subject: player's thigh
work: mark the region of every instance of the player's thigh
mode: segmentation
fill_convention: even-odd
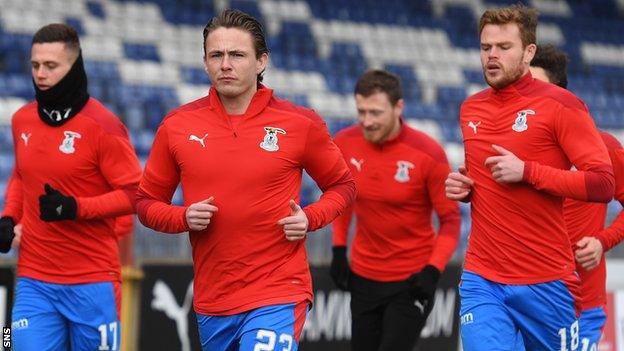
[[[215,316],[196,313],[197,318],[198,330],[201,346],[204,351],[214,350],[233,351],[238,349],[239,340],[237,334],[241,326],[246,313],[228,316]]]
[[[121,327],[118,312],[118,299],[119,283],[113,282],[99,282],[101,283],[77,284],[67,286],[64,291],[62,313],[69,321],[69,337],[73,351],[89,350],[116,351],[120,349],[121,341]]]
[[[351,345],[352,350],[373,351],[377,351],[381,343],[384,313],[393,296],[393,291],[384,292],[383,283],[375,282],[360,277],[353,273],[350,283],[351,294],[350,305],[352,322],[351,327]]]
[[[380,345],[381,341],[383,326],[383,318],[384,306],[367,304],[366,301],[361,301],[352,295],[351,302],[351,316],[352,320],[351,327],[351,344],[353,350],[372,351],[376,351]]]
[[[465,351],[513,351],[517,330],[502,300],[502,292],[500,286],[483,278],[476,274],[465,271],[462,275],[459,291],[461,300],[460,319],[460,327],[463,349]]]
[[[15,297],[12,312],[12,325],[13,349],[27,351],[63,351],[68,349],[68,333],[66,320],[55,308],[49,299],[55,296],[54,288],[44,283],[26,278],[17,278]]]
[[[422,330],[425,325],[432,306],[426,307],[416,303],[409,293],[407,291],[396,296],[388,305],[384,313],[383,320],[383,332],[379,351],[411,351],[419,338]]]
[[[515,323],[522,334],[524,344],[527,350],[577,350],[580,343],[580,330],[578,321],[576,317],[575,301],[564,281],[557,280],[552,282],[528,285],[515,286],[508,300],[507,305]]]
[[[239,351],[294,351],[298,350],[299,339],[307,313],[308,305],[307,301],[298,303],[267,306],[250,311],[246,317],[241,331],[240,346]]]
[[[598,351],[598,345],[606,319],[606,314],[602,306],[590,309],[584,310],[582,311],[579,319],[580,334],[580,342],[579,351]]]

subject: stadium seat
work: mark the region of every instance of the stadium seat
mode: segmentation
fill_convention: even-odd
[[[442,141],[454,164],[464,156],[459,150],[460,134],[457,123],[459,105],[469,95],[485,87],[479,55],[478,39],[475,31],[479,13],[486,4],[509,5],[515,0],[451,0],[429,1],[387,0],[382,3],[372,0],[271,0],[261,1],[231,0],[228,4],[258,17],[269,32],[270,63],[265,75],[265,84],[274,89],[277,95],[313,108],[326,119],[332,133],[352,123],[356,118],[353,88],[358,77],[368,68],[384,68],[401,76],[406,105],[403,115]],[[14,1],[4,0],[0,14],[0,146],[3,153],[12,150],[10,130],[6,127],[14,110],[34,96],[28,60],[32,33],[46,23],[64,21],[79,29],[91,94],[113,109],[126,122],[139,153],[144,157],[149,150],[154,132],[167,112],[179,105],[205,95],[209,87],[209,81],[203,67],[202,30],[222,2],[207,0],[187,0],[174,2],[167,0],[30,0]],[[623,136],[624,82],[624,21],[615,1],[534,0],[530,3],[542,13],[538,34],[539,43],[551,42],[562,47],[569,54],[569,88],[587,103],[598,126]],[[5,168],[0,168],[0,182],[5,180]],[[313,192],[305,187],[306,202]]]

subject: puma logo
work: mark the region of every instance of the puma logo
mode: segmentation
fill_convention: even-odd
[[[51,121],[55,121],[57,122],[68,118],[72,110],[72,108],[66,108],[62,114],[60,110],[54,110],[48,111],[47,109],[43,109],[43,112],[49,117]]]
[[[201,138],[200,138],[195,135],[191,134],[189,138],[189,141],[195,141],[199,142],[202,146],[202,147],[206,148],[205,147],[204,139],[208,136],[208,133],[207,133]]]
[[[350,158],[350,163],[359,171],[357,172],[361,172],[361,168],[364,161],[363,159],[357,160],[353,157]]]
[[[473,121],[469,121],[468,126],[469,127],[473,129],[474,134],[477,134],[477,128],[481,123],[481,121],[479,121],[475,124]]]
[[[188,314],[191,308],[193,293],[193,283],[191,282],[188,287],[181,307],[177,302],[176,298],[170,288],[161,280],[157,280],[153,288],[153,298],[151,304],[152,309],[164,312],[167,317],[175,322],[178,335],[181,345],[181,351],[190,351],[191,347],[188,331]]]
[[[424,314],[425,308],[424,304],[419,300],[415,300],[414,302],[414,306],[419,309],[420,313],[423,314]]]
[[[23,132],[21,133],[21,137],[23,140],[26,147],[28,144],[29,139],[32,134],[33,133],[29,133],[27,134]]]

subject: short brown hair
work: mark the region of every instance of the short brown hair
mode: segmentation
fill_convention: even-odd
[[[394,106],[402,97],[402,90],[400,80],[400,78],[396,75],[387,71],[381,70],[368,70],[359,78],[355,86],[354,93],[361,96],[368,97],[379,92],[387,93],[390,103]]]
[[[77,32],[74,28],[66,24],[60,23],[52,23],[40,28],[33,36],[31,44],[62,42],[66,44],[66,47],[72,51],[79,52],[80,50],[80,44]]]
[[[206,43],[208,35],[213,31],[221,27],[230,28],[237,28],[248,32],[252,37],[253,42],[256,55],[256,58],[260,58],[262,54],[268,54],[269,52],[264,33],[262,24],[254,17],[242,11],[233,9],[227,9],[222,11],[219,15],[214,17],[208,22],[203,31],[203,41],[204,57],[206,54]],[[258,83],[262,82],[262,77],[263,71],[257,75]]]
[[[514,23],[518,25],[520,32],[523,47],[526,47],[527,45],[536,43],[536,31],[538,20],[538,13],[535,9],[519,4],[506,7],[486,10],[481,17],[479,25],[479,35],[481,34],[484,27],[489,24],[496,25],[502,25],[510,23]]]
[[[532,67],[541,67],[545,72],[551,83],[559,86],[567,90],[568,79],[567,81],[567,69],[568,57],[562,50],[558,49],[552,44],[548,44],[546,45],[539,45],[535,55],[530,64]]]

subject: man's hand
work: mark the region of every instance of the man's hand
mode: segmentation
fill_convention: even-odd
[[[580,264],[584,269],[588,271],[596,267],[600,264],[602,258],[603,252],[603,247],[601,242],[597,238],[593,237],[584,237],[576,243],[577,248],[578,248],[575,252],[575,258],[578,264]]]
[[[445,182],[446,195],[448,199],[453,200],[459,201],[463,200],[470,194],[474,181],[468,177],[466,166],[462,165],[458,167],[458,172],[453,172],[449,174]]]
[[[186,209],[186,213],[185,217],[190,230],[194,231],[198,231],[205,230],[210,222],[214,214],[219,209],[213,204],[214,198],[212,196],[207,199],[192,204]]]
[[[306,237],[309,222],[305,213],[300,206],[296,204],[295,200],[290,200],[289,204],[291,212],[291,215],[283,218],[278,221],[277,224],[282,226],[287,240],[292,241],[300,240]]]
[[[420,272],[412,274],[407,281],[409,285],[409,292],[414,300],[414,304],[421,309],[422,315],[428,315],[433,308],[435,292],[441,273],[437,268],[431,265],[426,265]]]
[[[39,196],[40,214],[40,219],[48,222],[52,221],[71,220],[75,219],[77,214],[77,203],[74,197],[70,196],[66,196],[46,183],[44,187],[45,194]]]
[[[524,162],[521,160],[511,152],[498,145],[492,145],[492,148],[500,154],[497,156],[490,156],[485,161],[485,166],[489,168],[495,181],[499,183],[514,183],[522,181],[524,170]]]
[[[0,218],[0,253],[7,253],[11,248],[11,244],[15,236],[14,229],[15,225],[14,220],[10,217],[6,216]]]
[[[330,275],[332,279],[338,288],[342,290],[347,291],[350,277],[350,269],[346,253],[346,246],[334,246],[332,249],[333,254],[330,269]]]

